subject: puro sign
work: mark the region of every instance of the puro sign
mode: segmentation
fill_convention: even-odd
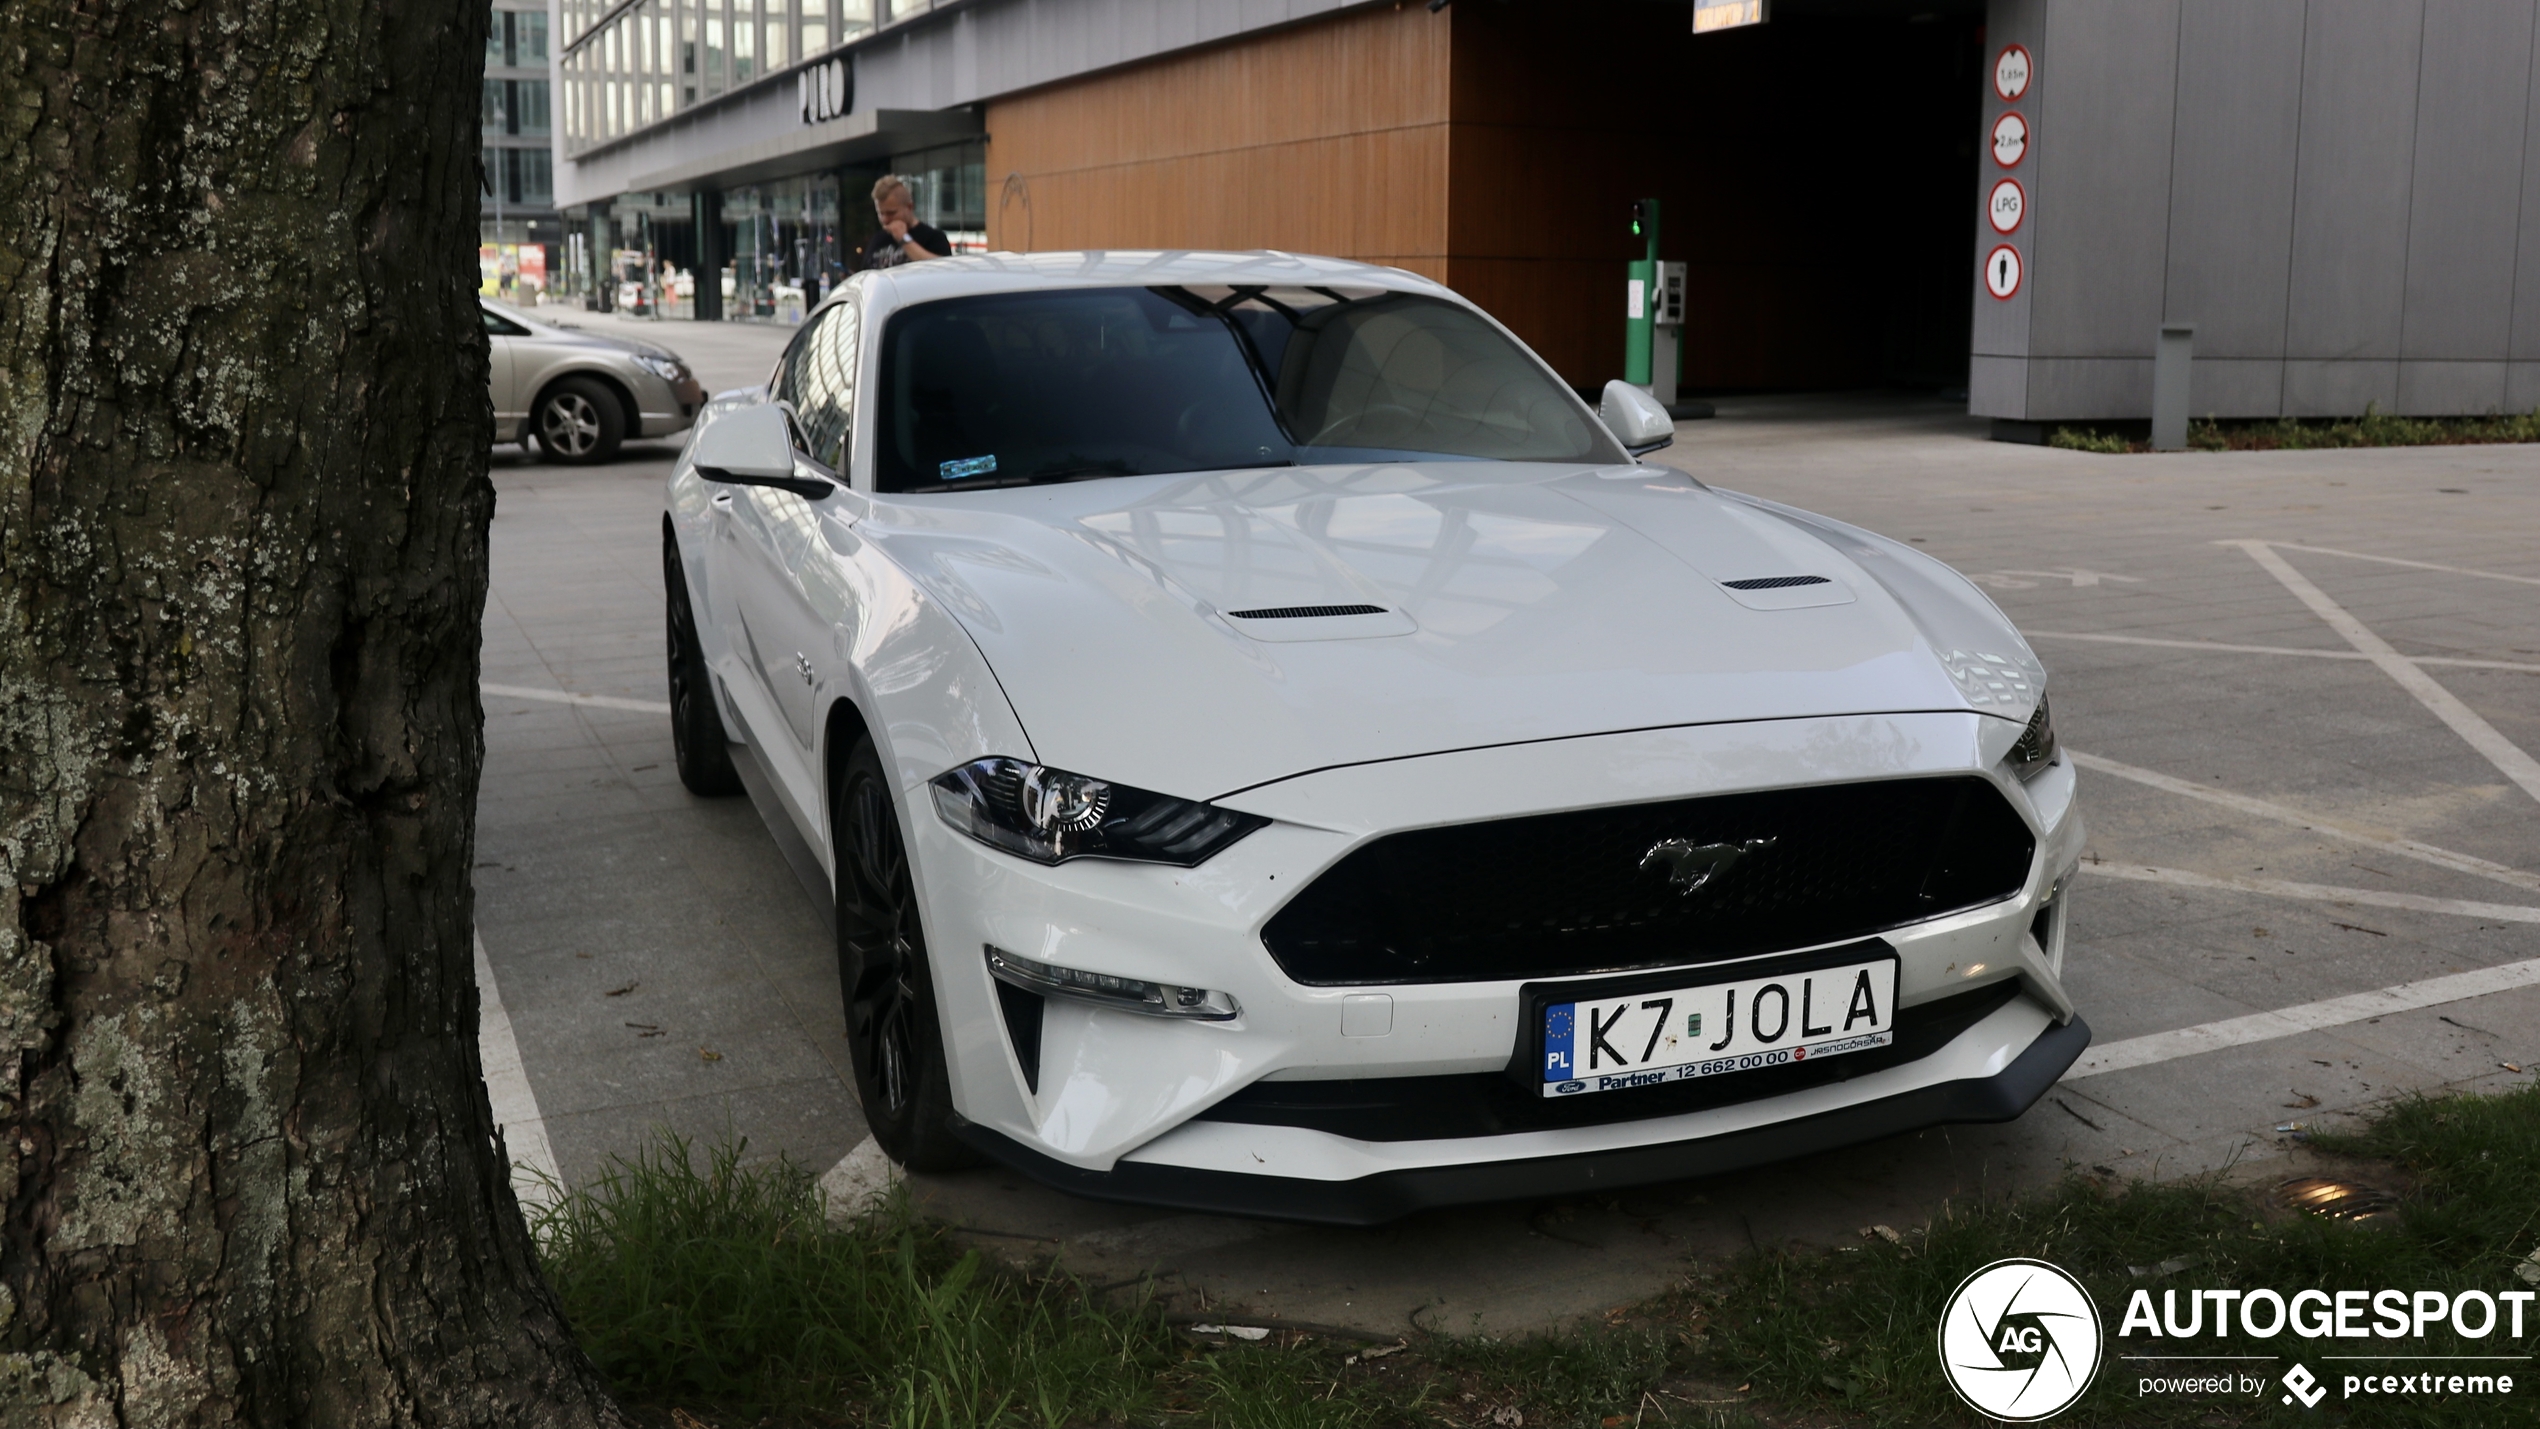
[[[837,57],[808,67],[797,74],[799,114],[803,125],[813,125],[844,117],[853,109],[853,70],[845,57]]]

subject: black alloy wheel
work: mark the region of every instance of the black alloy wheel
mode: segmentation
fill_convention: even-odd
[[[626,415],[615,393],[596,379],[577,376],[559,380],[542,395],[532,416],[532,427],[546,460],[564,464],[588,464],[606,461],[616,454],[626,433]]]
[[[711,675],[703,658],[683,566],[675,537],[665,516],[664,535],[668,688],[676,766],[683,786],[700,797],[725,797],[743,792],[743,786],[731,760],[729,746],[710,685]]]
[[[852,1068],[869,1129],[887,1156],[913,1171],[947,1171],[979,1164],[980,1158],[955,1136],[944,1040],[909,864],[885,773],[870,738],[859,738],[838,772],[831,803],[835,867],[837,948]]]

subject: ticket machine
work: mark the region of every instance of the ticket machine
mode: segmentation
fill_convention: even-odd
[[[1684,311],[1685,264],[1659,260],[1660,204],[1654,197],[1635,201],[1632,213],[1633,233],[1645,241],[1645,257],[1628,264],[1626,292],[1627,344],[1624,380],[1642,388],[1664,406],[1676,404]]]

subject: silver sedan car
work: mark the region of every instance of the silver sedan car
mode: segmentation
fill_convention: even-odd
[[[497,442],[535,442],[548,460],[576,464],[608,460],[626,438],[670,436],[690,428],[705,397],[701,387],[681,358],[663,347],[601,335],[535,317],[507,305],[479,299],[490,348],[490,383]]]

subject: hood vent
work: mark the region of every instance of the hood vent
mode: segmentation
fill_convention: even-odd
[[[1832,583],[1828,577],[1816,575],[1791,575],[1737,580],[1722,582],[1730,589],[1750,591],[1770,590],[1826,584]]]
[[[1234,618],[1257,620],[1321,618],[1386,614],[1385,608],[1366,604],[1270,607],[1226,612]]]

